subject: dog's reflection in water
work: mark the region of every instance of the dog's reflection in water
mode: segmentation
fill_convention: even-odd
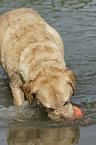
[[[9,131],[7,139],[8,145],[72,145],[77,144],[80,136],[79,128],[77,127],[72,127],[56,128],[39,128],[27,127],[23,127],[21,128],[16,128],[12,129]]]

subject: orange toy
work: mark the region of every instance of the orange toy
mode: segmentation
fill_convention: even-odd
[[[73,106],[75,114],[74,118],[80,117],[84,116],[80,109],[78,107],[74,106]]]

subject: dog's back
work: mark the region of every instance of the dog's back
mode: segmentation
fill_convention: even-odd
[[[7,36],[8,37],[9,37],[7,41],[13,42],[14,41],[18,41],[18,47],[26,47],[27,43],[29,44],[30,42],[32,43],[40,41],[44,41],[45,37],[48,41],[49,38],[51,41],[54,41],[60,50],[62,54],[63,58],[64,56],[64,52],[63,43],[60,36],[59,35],[57,31],[48,25],[44,19],[35,11],[31,9],[26,8],[22,8],[20,9],[16,9],[12,11],[8,12],[1,17],[0,22],[0,57],[3,52],[4,46],[2,49],[2,44],[4,44],[4,39],[5,41]],[[7,50],[8,52],[10,48],[9,49],[7,45]],[[26,37],[26,40],[23,39],[24,38],[25,35]],[[20,42],[20,39],[22,39],[21,44]],[[27,35],[29,36],[27,38],[26,34]],[[16,44],[15,42],[13,45],[13,47],[15,43]],[[10,31],[9,33],[7,32]],[[8,35],[10,34],[11,36]],[[9,42],[8,43],[9,45]],[[8,44],[5,44],[6,45]],[[4,51],[5,53],[5,50]]]

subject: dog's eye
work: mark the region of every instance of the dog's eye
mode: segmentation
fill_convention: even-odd
[[[54,109],[53,108],[49,108],[50,111],[54,111]]]
[[[67,101],[62,105],[64,106],[69,105],[69,103],[71,102]]]
[[[71,86],[72,88],[72,83],[68,83],[70,87]]]

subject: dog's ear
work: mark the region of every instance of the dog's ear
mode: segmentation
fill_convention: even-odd
[[[32,92],[32,88],[31,90],[32,84],[32,82],[28,82],[30,81],[26,82],[25,82],[23,86],[23,90],[25,94],[27,99],[28,99],[29,103],[32,104],[33,97]]]
[[[76,82],[75,79],[75,72],[68,70],[67,70],[63,73],[65,73],[65,76],[66,74],[69,79],[69,82],[68,83],[72,86],[73,92],[73,96],[75,93]]]

